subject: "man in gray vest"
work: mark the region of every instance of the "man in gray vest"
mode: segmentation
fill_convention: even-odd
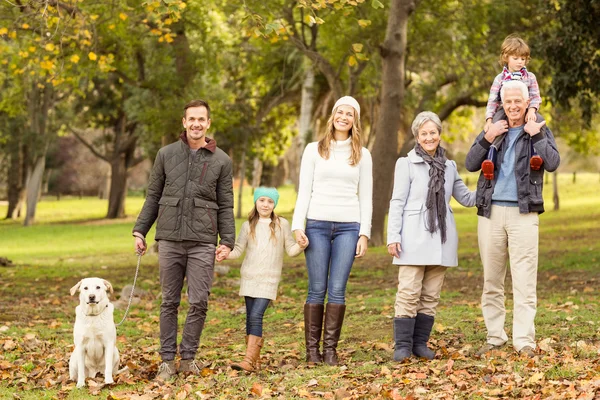
[[[193,100],[184,107],[183,130],[178,141],[160,149],[156,157],[150,178],[145,202],[133,229],[136,251],[143,254],[147,248],[145,237],[155,220],[157,224],[155,238],[159,244],[160,281],[162,290],[162,300],[160,314],[160,353],[162,360],[156,379],[169,380],[178,372],[200,374],[195,358],[208,307],[208,298],[212,283],[215,258],[219,261],[227,257],[235,243],[235,224],[233,212],[232,162],[227,154],[216,146],[216,141],[205,136],[211,124],[209,104],[202,100]],[[180,303],[184,279],[187,279],[189,303],[189,308],[179,348],[181,359],[180,366],[176,369],[178,307]],[[221,239],[218,246],[218,235]]]
[[[501,94],[505,118],[496,117],[487,132],[480,133],[468,153],[465,162],[467,170],[474,172],[479,170],[495,138],[504,135],[499,147],[492,179],[487,179],[481,172],[477,186],[476,203],[478,210],[478,241],[484,273],[484,282],[482,298],[482,311],[487,330],[487,342],[475,355],[480,356],[505,344],[509,340],[504,328],[506,315],[504,285],[508,260],[510,262],[513,290],[514,309],[513,316],[513,347],[523,356],[531,357],[535,355],[535,331],[534,322],[537,305],[538,234],[539,216],[544,210],[542,191],[544,170],[551,172],[556,170],[561,161],[553,135],[538,114],[538,120],[525,123],[525,116],[529,103],[528,87],[521,81],[508,81],[503,83]],[[541,167],[530,162],[534,151],[544,160]]]

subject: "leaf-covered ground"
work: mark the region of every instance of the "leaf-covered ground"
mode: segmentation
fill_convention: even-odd
[[[116,292],[112,300],[117,302],[121,289],[133,281],[136,259],[131,254],[130,230],[134,219],[114,221],[89,221],[91,211],[103,216],[106,206],[93,199],[76,199],[39,203],[41,225],[23,228],[10,221],[0,221],[0,254],[16,261],[12,267],[0,267],[0,399],[208,399],[280,398],[292,399],[600,399],[600,203],[598,174],[591,174],[572,183],[570,176],[560,175],[561,211],[549,211],[540,217],[540,263],[538,285],[538,311],[536,319],[537,355],[532,360],[518,356],[509,344],[482,360],[471,356],[485,341],[485,329],[480,308],[482,276],[477,243],[475,211],[455,207],[454,212],[460,233],[459,266],[448,271],[431,343],[437,357],[431,361],[413,359],[401,364],[392,361],[392,323],[397,271],[382,248],[370,248],[366,258],[355,263],[347,289],[347,314],[339,347],[342,365],[309,367],[304,363],[303,305],[307,286],[303,256],[286,260],[278,300],[266,311],[261,372],[252,375],[235,372],[229,366],[232,360],[239,361],[244,353],[244,325],[243,302],[238,295],[240,261],[228,263],[232,270],[216,277],[198,357],[205,365],[200,376],[181,377],[169,384],[159,385],[151,381],[158,367],[160,289],[156,254],[143,257],[138,286],[147,293],[118,329],[118,345],[126,371],[115,377],[116,384],[105,388],[102,376],[87,381],[88,387],[79,390],[68,378],[68,359],[72,350],[72,332],[77,298],[69,296],[69,289],[82,277],[98,276],[111,280]],[[288,218],[294,205],[290,187],[278,207]],[[510,275],[507,279],[507,331],[510,337],[512,298]],[[551,209],[551,184],[546,189],[547,209]],[[188,304],[184,296],[180,321],[181,327]],[[141,208],[142,199],[136,199],[132,216]],[[114,319],[120,322],[124,311],[118,309]]]
[[[600,337],[598,286],[600,273],[540,271],[537,327],[538,351],[534,359],[518,356],[509,344],[484,359],[474,358],[471,353],[485,342],[485,330],[479,307],[481,288],[480,269],[468,267],[478,263],[477,256],[465,256],[467,266],[451,270],[448,274],[431,344],[437,354],[433,361],[414,359],[400,364],[392,361],[392,324],[396,269],[390,265],[388,257],[377,248],[367,258],[356,263],[350,280],[347,317],[339,347],[342,365],[309,367],[303,362],[304,354],[302,306],[306,289],[303,258],[287,260],[279,298],[267,311],[264,330],[265,339],[261,372],[254,374],[239,373],[228,366],[243,356],[244,319],[242,301],[237,295],[239,273],[235,263],[228,274],[216,278],[210,304],[210,310],[198,357],[204,365],[201,376],[180,377],[170,384],[156,384],[152,379],[158,367],[158,312],[159,306],[156,255],[144,257],[139,285],[149,294],[136,305],[118,332],[118,344],[121,354],[121,365],[129,368],[115,378],[116,384],[106,388],[100,375],[94,380],[88,379],[86,388],[78,390],[68,378],[68,358],[72,349],[72,326],[77,298],[68,296],[68,290],[82,276],[99,275],[111,280],[118,291],[132,280],[136,260],[105,260],[96,267],[68,267],[69,261],[58,267],[14,267],[2,270],[2,315],[0,323],[0,378],[0,397],[24,399],[52,398],[163,399],[245,398],[406,399],[518,398],[525,399],[600,399]],[[64,268],[67,276],[46,277],[53,268]],[[509,310],[506,330],[510,333],[511,314]],[[118,322],[124,313],[118,310],[115,318]],[[512,307],[509,288],[507,307]],[[185,313],[187,305],[184,298],[181,310]]]

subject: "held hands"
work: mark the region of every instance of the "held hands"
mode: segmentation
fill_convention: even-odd
[[[231,251],[231,250],[228,246],[221,244],[221,245],[217,247],[215,251],[216,259],[217,262],[221,262],[227,258]]]
[[[136,236],[135,239],[135,246],[134,244],[135,251],[137,255],[144,255],[147,250],[147,245],[144,239],[141,238]]]
[[[532,121],[527,121],[524,128],[525,132],[526,132],[531,136],[533,136],[537,134],[541,131],[541,128],[545,125],[545,121],[538,123],[534,120]]]
[[[368,246],[368,239],[366,236],[362,235],[359,238],[356,249],[355,258],[359,258],[364,256],[366,253]]]
[[[490,125],[484,136],[487,141],[491,143],[493,142],[496,137],[501,135],[508,131],[508,122],[504,120],[500,120],[496,122],[491,124]]]
[[[390,243],[387,247],[388,254],[399,259],[401,251],[401,244],[399,243]]]
[[[302,249],[304,249],[309,246],[309,241],[304,231],[300,229],[298,229],[294,231],[295,239],[296,241]]]
[[[526,116],[526,122],[535,121],[536,121],[537,118],[536,113],[536,109],[533,107],[532,107],[528,109]]]

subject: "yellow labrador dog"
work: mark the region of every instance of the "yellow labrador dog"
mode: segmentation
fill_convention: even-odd
[[[84,278],[69,290],[72,297],[78,290],[80,304],[76,308],[76,318],[74,328],[74,341],[75,347],[69,362],[70,380],[77,380],[77,387],[85,387],[85,379],[89,377],[94,378],[98,372],[104,372],[105,384],[113,384],[113,372],[117,372],[120,357],[116,344],[116,329],[113,317],[114,308],[108,298],[108,292],[113,293],[112,285],[106,280],[98,278]]]

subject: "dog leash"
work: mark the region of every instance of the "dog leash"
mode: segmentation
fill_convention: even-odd
[[[138,256],[137,265],[133,283],[133,285],[129,298],[128,304],[123,317],[121,321],[117,324],[116,325],[117,327],[121,325],[123,323],[127,316],[130,309],[130,308],[134,294],[134,292],[141,262],[142,255],[141,252]]]

